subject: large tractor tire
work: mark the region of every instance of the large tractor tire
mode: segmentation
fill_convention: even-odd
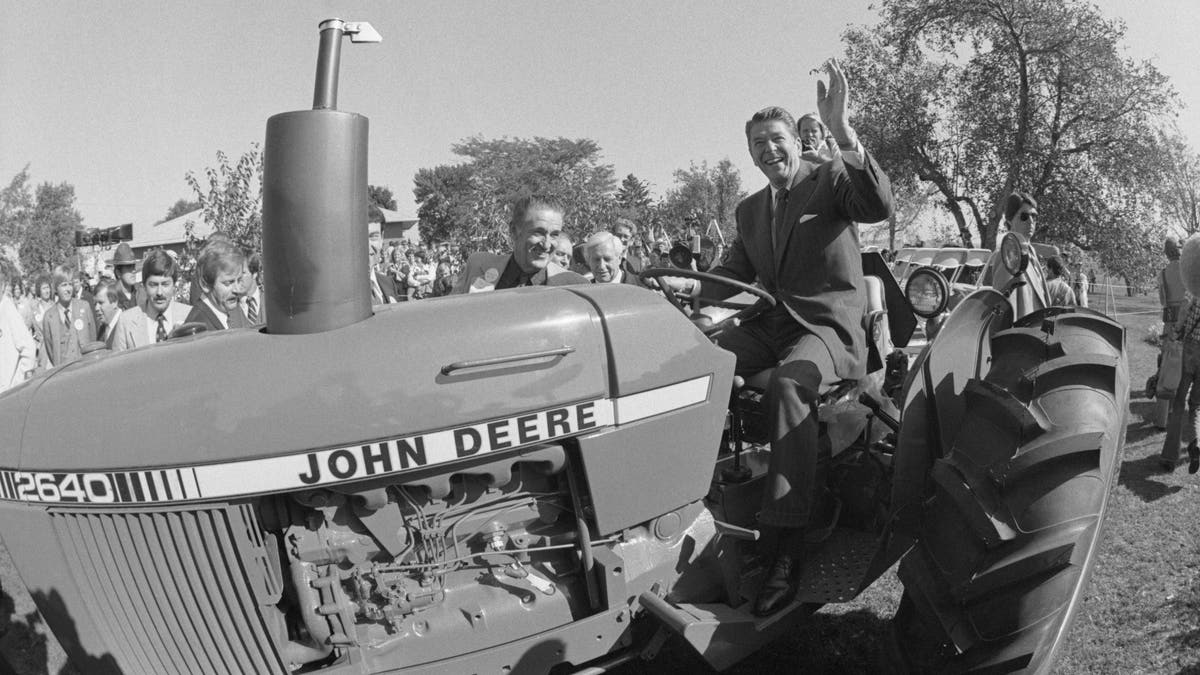
[[[1051,308],[1033,313],[991,337],[991,365],[985,377],[968,381],[963,390],[965,413],[960,420],[941,420],[959,426],[947,455],[934,461],[930,474],[932,492],[923,509],[917,542],[898,568],[906,590],[894,621],[895,646],[907,669],[916,672],[1048,672],[1064,640],[1094,563],[1111,489],[1116,482],[1124,441],[1129,379],[1122,326],[1090,310]]]

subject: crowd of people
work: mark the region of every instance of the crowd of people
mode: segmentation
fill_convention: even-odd
[[[266,321],[261,286],[261,256],[241,250],[219,233],[209,238],[197,257],[187,282],[176,253],[162,249],[150,250],[141,262],[141,270],[130,246],[122,242],[115,251],[111,265],[90,275],[63,265],[30,280],[20,276],[12,262],[0,257],[0,362],[0,390],[6,389],[41,371],[74,362],[92,351],[105,348],[118,352],[165,340],[180,331],[213,330],[251,326]]]

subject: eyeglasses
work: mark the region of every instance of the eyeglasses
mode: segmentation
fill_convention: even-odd
[[[1026,222],[1032,219],[1036,219],[1038,217],[1037,213],[1030,212],[1026,212],[1019,215],[1022,222]]]

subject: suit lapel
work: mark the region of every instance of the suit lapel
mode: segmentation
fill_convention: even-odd
[[[778,245],[774,253],[774,262],[773,269],[778,277],[784,252],[787,248],[792,232],[797,227],[796,222],[805,211],[812,197],[817,185],[819,172],[819,167],[814,167],[808,174],[792,185],[788,194],[788,200],[783,223],[778,238]]]

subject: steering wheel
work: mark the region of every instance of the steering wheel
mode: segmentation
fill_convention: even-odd
[[[645,269],[639,276],[644,280],[652,280],[657,283],[670,303],[687,316],[692,317],[668,286],[659,280],[664,277],[676,277],[692,279],[703,282],[711,282],[751,294],[759,300],[766,302],[768,307],[774,307],[777,303],[776,299],[768,292],[756,286],[723,276],[686,269],[654,267]],[[732,302],[725,300],[697,300],[709,306],[738,310],[735,314],[713,325],[701,329],[705,334],[710,336],[720,331],[730,322],[739,322],[756,313],[759,307],[759,302]]]

